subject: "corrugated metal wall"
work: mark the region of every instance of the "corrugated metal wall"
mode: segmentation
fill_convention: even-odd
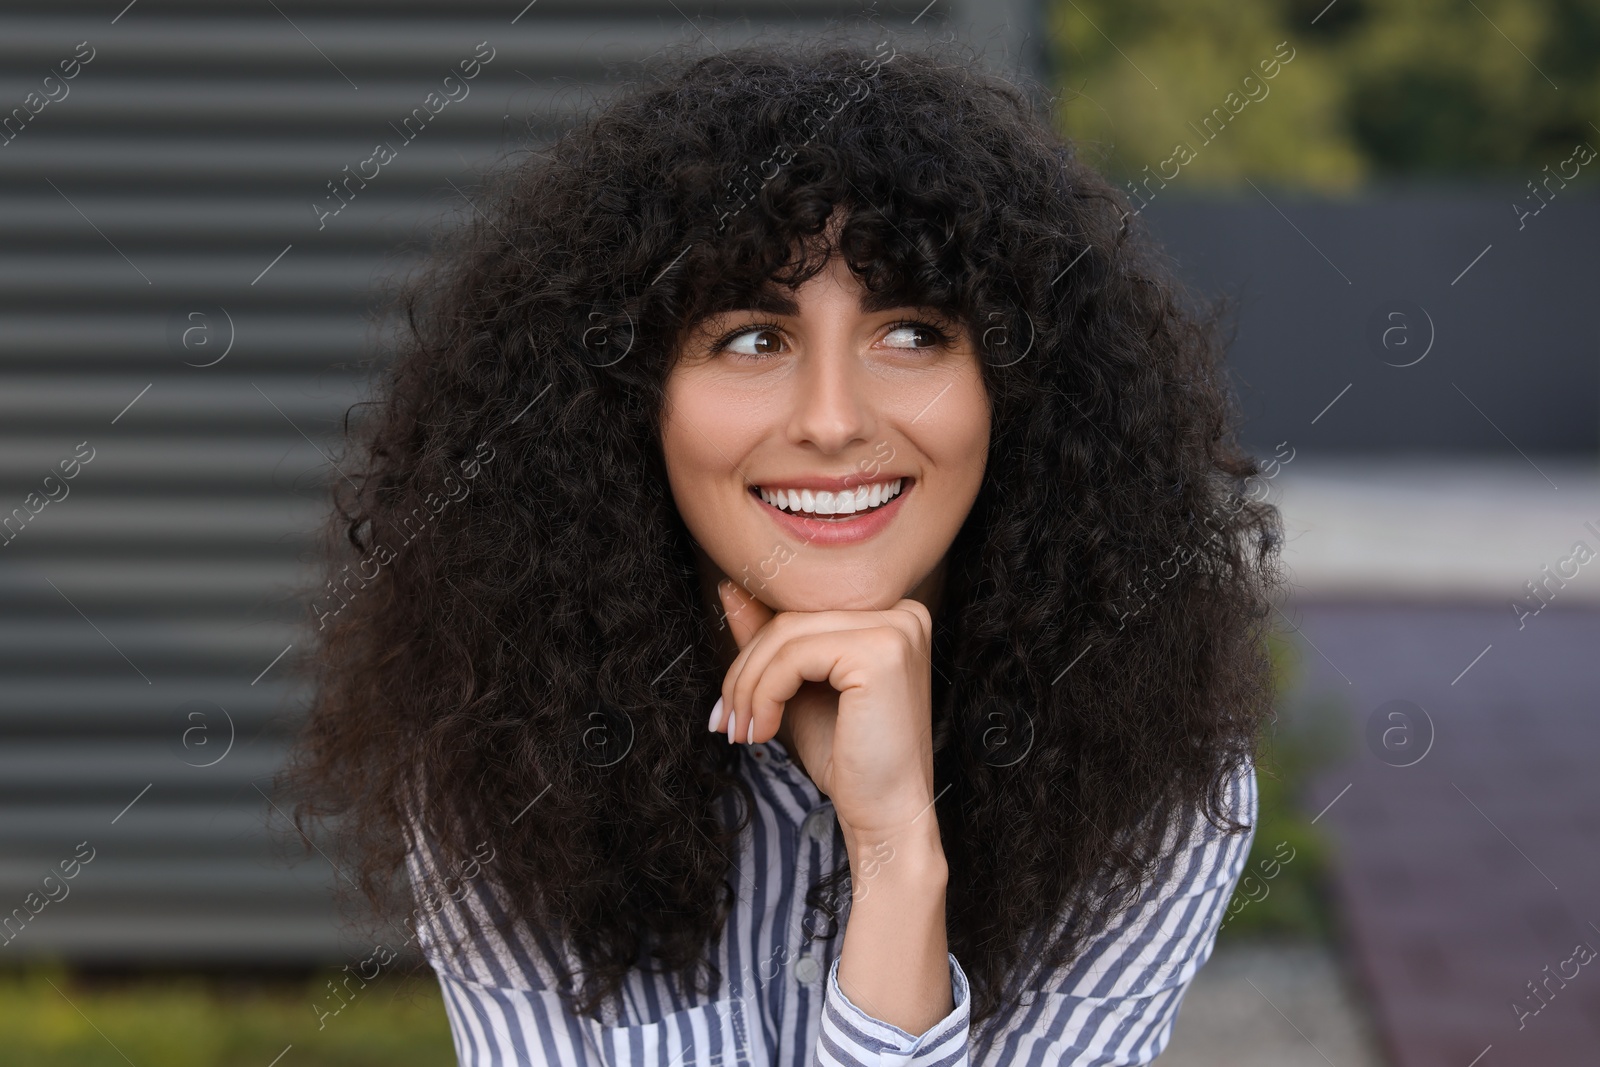
[[[862,5],[780,0],[713,5],[659,0],[602,3],[291,0],[244,5],[112,0],[106,3],[9,3],[0,14],[0,910],[0,960],[55,955],[78,961],[308,961],[338,954],[326,862],[285,867],[271,850],[264,786],[280,762],[301,698],[281,682],[305,608],[293,596],[331,471],[322,451],[363,378],[371,284],[400,266],[417,222],[460,209],[475,172],[529,121],[542,137],[593,98],[608,66],[705,31],[721,45],[771,28],[819,26]],[[919,3],[875,6],[888,27],[969,35],[996,56],[1025,54],[1029,2]],[[485,41],[493,59],[424,126],[403,123],[443,81]],[[399,150],[336,216],[328,184],[366,160],[379,140]]]

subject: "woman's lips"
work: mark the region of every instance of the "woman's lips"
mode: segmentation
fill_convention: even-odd
[[[897,514],[903,500],[912,492],[917,482],[908,476],[904,478],[901,492],[887,503],[876,508],[842,517],[824,518],[797,515],[778,508],[761,499],[754,487],[748,490],[754,504],[768,514],[783,531],[808,544],[831,546],[856,544],[873,537],[887,526]]]

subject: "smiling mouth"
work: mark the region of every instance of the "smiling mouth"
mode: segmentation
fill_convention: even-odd
[[[901,477],[884,482],[862,485],[853,490],[838,492],[788,489],[751,486],[748,491],[770,507],[788,516],[837,523],[849,522],[883,508],[908,492],[914,481],[911,477]]]

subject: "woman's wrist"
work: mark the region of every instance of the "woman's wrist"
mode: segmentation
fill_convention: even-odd
[[[896,883],[908,882],[942,890],[948,879],[948,865],[938,830],[938,825],[930,810],[921,817],[899,825],[896,829],[881,828],[859,829],[840,822],[856,898],[864,896],[866,886],[886,876]]]
[[[838,975],[840,989],[850,1001],[873,1018],[895,1026],[912,1035],[921,1035],[954,1009],[946,931],[946,899],[948,867],[932,817],[926,817],[899,834],[887,837],[846,833],[851,865],[851,909],[841,948]]]

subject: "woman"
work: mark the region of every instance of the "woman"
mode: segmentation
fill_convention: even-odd
[[[819,43],[755,47],[668,62],[474,199],[474,222],[408,295],[408,332],[345,462],[331,580],[315,601],[317,694],[290,773],[301,823],[337,817],[347,879],[436,970],[462,1064],[1146,1064],[1165,1047],[1185,986],[1206,958],[1254,832],[1253,744],[1271,697],[1263,635],[1279,537],[1276,511],[1240,492],[1259,467],[1233,443],[1233,410],[1209,323],[1186,310],[1117,191],[1077,159],[1020,92],[952,54]]]

